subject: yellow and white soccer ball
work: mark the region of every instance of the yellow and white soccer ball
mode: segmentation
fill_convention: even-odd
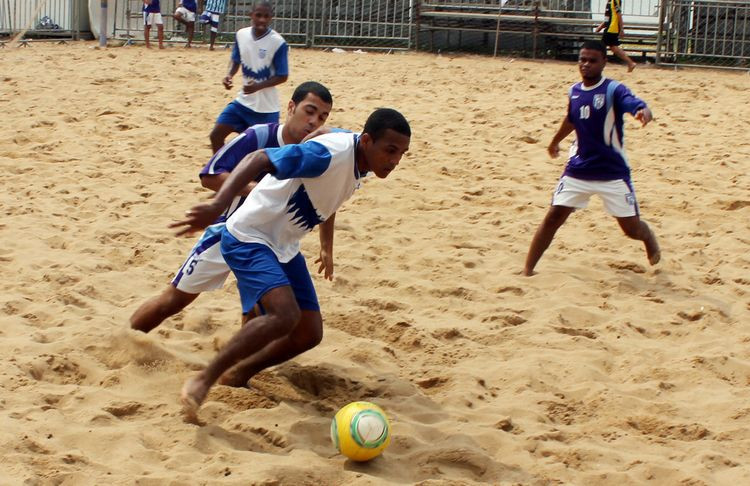
[[[334,417],[331,424],[331,437],[335,447],[343,455],[354,461],[367,461],[381,454],[390,442],[390,424],[384,411],[376,405],[369,402],[359,401],[350,403],[339,410]]]

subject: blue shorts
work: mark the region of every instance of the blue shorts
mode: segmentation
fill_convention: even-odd
[[[278,123],[280,118],[280,112],[264,113],[258,113],[244,106],[235,100],[228,104],[217,119],[216,123],[228,125],[232,127],[235,132],[240,133],[252,126],[257,124]]]
[[[224,227],[221,240],[221,249],[222,255],[236,277],[242,305],[242,312],[247,313],[253,310],[256,303],[260,305],[260,299],[269,291],[277,287],[290,286],[295,296],[298,305],[301,310],[308,310],[319,311],[320,309],[314,286],[302,254],[298,253],[293,259],[286,263],[281,263],[271,249],[263,244],[240,242]]]

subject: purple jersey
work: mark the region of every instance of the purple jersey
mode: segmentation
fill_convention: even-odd
[[[160,13],[160,0],[152,0],[150,4],[151,5],[148,5],[144,3],[143,8],[143,12],[150,13]]]
[[[252,126],[223,146],[209,161],[199,174],[200,177],[232,172],[236,167],[247,155],[260,149],[280,147],[284,145],[282,137],[282,125],[274,123],[272,124],[261,124]],[[247,196],[238,196],[214,224],[224,222],[245,200]],[[255,180],[260,181],[266,174],[262,174]]]
[[[634,115],[639,110],[646,107],[646,103],[633,95],[627,87],[614,80],[604,78],[594,86],[586,87],[580,82],[572,86],[569,93],[568,119],[575,127],[576,137],[575,154],[571,156],[563,174],[585,180],[612,180],[619,179],[630,180],[630,170],[625,153],[623,116],[626,112]]]

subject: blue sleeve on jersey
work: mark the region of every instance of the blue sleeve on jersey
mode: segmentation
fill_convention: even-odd
[[[644,101],[638,98],[624,85],[620,84],[615,88],[615,100],[616,106],[621,112],[626,112],[635,115],[639,110],[644,108],[647,106]]]
[[[273,62],[274,69],[277,76],[289,76],[288,57],[288,46],[285,41],[277,50],[274,55]]]
[[[231,55],[231,59],[234,63],[239,64],[241,64],[241,58],[239,48],[237,42],[235,41]]]
[[[353,133],[351,130],[342,128],[330,127],[330,133]]]
[[[254,132],[250,130],[233,139],[229,142],[213,156],[201,171],[199,176],[214,175],[224,173],[232,172],[241,161],[248,155],[258,149],[258,143],[257,138]]]
[[[303,144],[286,145],[280,148],[266,149],[266,153],[276,169],[274,175],[277,179],[306,178],[318,177],[324,173],[330,165],[331,159],[331,155],[327,148],[318,142],[310,141]]]

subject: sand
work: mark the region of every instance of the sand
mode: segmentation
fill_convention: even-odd
[[[232,277],[223,290],[203,295],[186,311],[147,336],[128,329],[128,316],[146,298],[163,289],[193,244],[194,238],[175,238],[166,226],[207,195],[196,175],[210,155],[207,132],[232,95],[220,86],[230,52],[172,48],[162,51],[133,47],[94,49],[94,42],[1,50],[0,156],[3,172],[0,266],[4,282],[0,303],[2,484],[47,485],[352,485],[597,484],[721,485],[750,483],[750,178],[750,77],[747,73],[639,68],[631,74],[615,63],[605,71],[649,102],[657,119],[646,128],[628,118],[627,145],[642,212],[660,238],[663,254],[660,265],[649,267],[641,244],[627,239],[597,201],[570,218],[530,278],[519,275],[534,230],[543,217],[565,160],[548,159],[545,148],[564,115],[567,87],[579,79],[575,63],[407,53],[365,54],[291,50],[291,79],[279,89],[284,103],[298,83],[313,78],[329,86],[336,100],[329,124],[358,130],[371,110],[382,105],[400,109],[413,124],[411,150],[388,180],[369,180],[336,217],[335,282],[315,278],[326,322],[323,344],[297,359],[256,376],[251,390],[215,386],[200,412],[204,427],[183,423],[177,398],[183,381],[204,365],[239,326],[239,304]],[[344,404],[360,399],[375,401],[387,411],[393,423],[393,441],[382,457],[362,466],[334,452],[327,433],[332,415]],[[302,244],[311,261],[318,251],[316,234]]]

